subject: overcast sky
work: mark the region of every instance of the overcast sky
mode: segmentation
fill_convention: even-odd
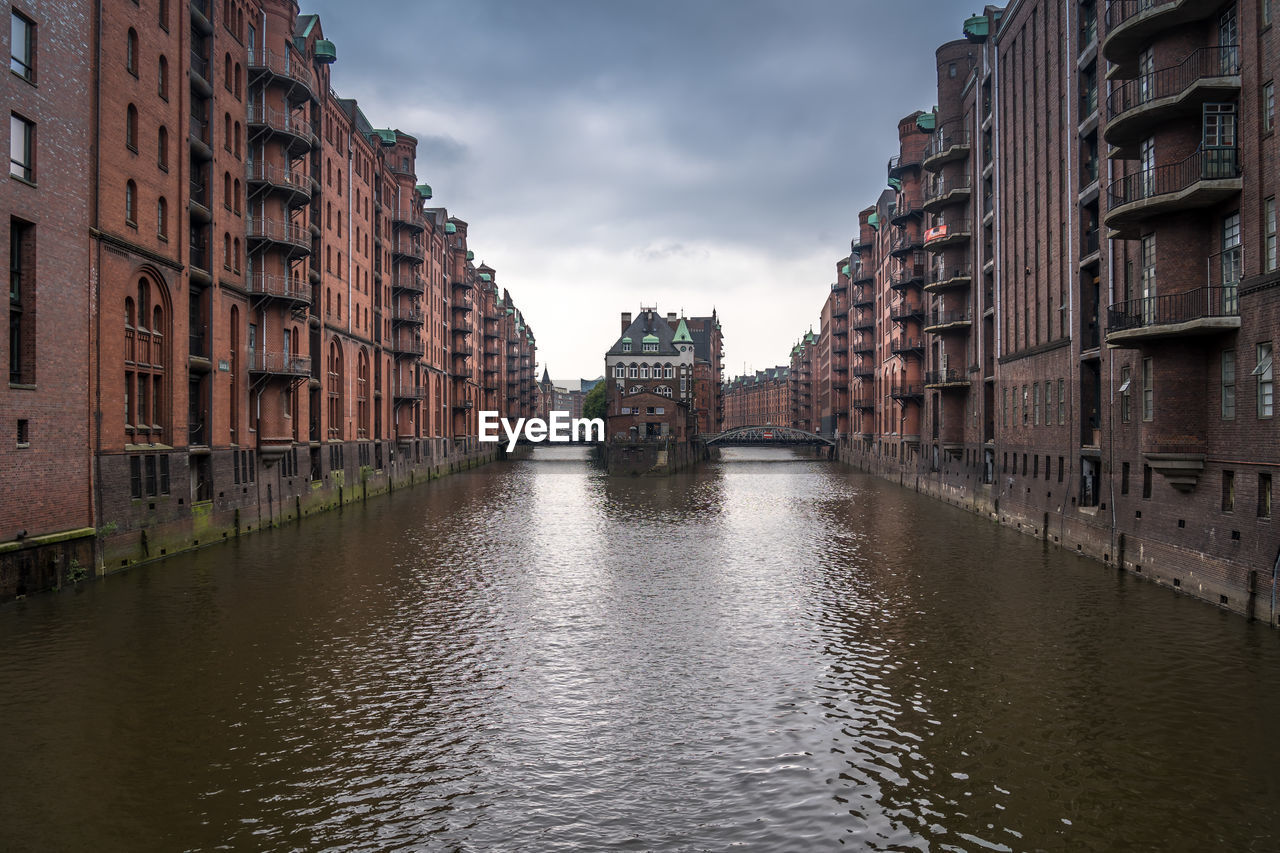
[[[867,0],[643,0],[303,0],[302,12],[320,14],[325,35],[338,46],[332,84],[341,96],[356,98],[375,127],[396,127],[419,138],[417,174],[434,188],[434,201],[469,223],[469,245],[511,292],[537,335],[539,369],[546,363],[555,379],[599,376],[605,352],[619,334],[619,313],[648,305],[696,316],[718,309],[726,338],[725,376],[786,362],[792,343],[817,320],[837,260],[847,254],[860,211],[885,187],[887,157],[896,152],[896,120],[936,102],[935,49],[961,34],[962,21],[981,4],[949,1],[872,3]]]

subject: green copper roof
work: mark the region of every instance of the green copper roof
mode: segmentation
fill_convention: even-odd
[[[336,47],[333,42],[329,40],[320,39],[315,42],[315,49],[314,53],[316,61],[323,63],[331,63],[336,61]]]
[[[888,178],[888,185],[897,191],[902,192],[902,183],[900,179],[894,178]]]
[[[631,343],[632,339],[628,336],[623,336],[621,339],[622,342]]]
[[[850,275],[850,264],[846,263],[842,265],[840,270],[843,275]]]
[[[487,282],[491,282],[492,278],[490,274],[486,273],[480,273],[478,277],[481,281]]]
[[[431,186],[426,184],[421,184],[416,187],[417,191],[421,194],[424,199],[431,199],[433,195]]]
[[[989,35],[989,19],[984,15],[976,15],[965,20],[963,30],[966,36],[981,39]]]
[[[387,146],[394,145],[396,141],[396,135],[394,130],[388,129],[375,129],[374,132],[381,140],[382,144]]]
[[[867,222],[872,228],[878,230],[880,220],[878,212],[874,212],[869,215]]]
[[[457,232],[457,228],[455,224],[451,222],[447,223],[446,222],[445,231],[446,234],[453,234]]]
[[[933,131],[936,127],[936,112],[929,112],[921,115],[917,117],[917,128],[922,131],[929,132]]]
[[[466,260],[474,260],[474,251],[468,250],[466,254]]]
[[[694,343],[685,320],[682,316],[680,320],[673,338],[673,343]]]
[[[660,339],[655,335],[651,334],[647,334],[642,338],[642,343],[648,344],[651,343],[659,343]]]

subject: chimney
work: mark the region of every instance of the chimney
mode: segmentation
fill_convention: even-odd
[[[667,321],[673,328],[677,326],[677,314],[674,312],[669,312],[667,315]]]
[[[632,323],[632,314],[629,312],[621,312],[621,324],[622,332],[624,335]]]

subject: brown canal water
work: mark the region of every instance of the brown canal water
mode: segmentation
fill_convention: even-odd
[[[611,480],[587,464],[580,449],[542,448],[531,461],[500,463],[311,520],[0,609],[0,850],[163,850],[722,851],[884,850],[1257,851],[1280,849],[1280,644],[1273,631],[832,463],[799,459],[789,451],[728,450],[724,461],[672,480]]]

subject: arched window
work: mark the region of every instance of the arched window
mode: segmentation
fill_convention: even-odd
[[[126,113],[126,146],[131,150],[137,152],[138,114],[136,106],[129,103]]]
[[[232,248],[231,237],[229,233],[224,233],[224,258],[223,265],[225,269],[229,270],[232,268],[231,255]]]
[[[232,179],[230,173],[226,172],[224,175],[224,190],[223,194],[224,202],[224,206],[229,210],[231,209],[232,201]]]
[[[224,113],[224,148],[230,152],[232,149],[232,121],[229,113]]]
[[[233,82],[232,61],[230,54],[226,53],[224,60],[224,88],[231,92]]]
[[[239,373],[240,335],[240,320],[238,306],[232,306],[230,310],[230,339],[231,343],[229,365],[230,404],[228,408],[230,441],[233,445],[237,443],[237,432],[239,420],[239,397],[237,385]]]
[[[169,75],[167,58],[161,54],[158,60],[158,94],[161,99],[169,101]]]
[[[170,24],[170,14],[169,10],[170,0],[159,0],[158,5],[159,24],[162,29],[168,32]]]
[[[124,405],[125,409],[125,427],[130,443],[154,443],[162,440],[167,416],[165,381],[167,319],[162,289],[157,287],[153,305],[151,283],[145,276],[138,280],[136,302],[133,297],[125,297]]]
[[[126,69],[136,77],[138,74],[138,35],[135,29],[130,28],[127,35],[126,56]]]
[[[339,440],[343,438],[342,410],[343,369],[341,348],[338,341],[331,341],[328,359],[328,428],[327,432],[329,440]]]
[[[234,133],[233,137],[234,145],[234,153],[237,158],[241,158],[241,143],[240,139],[241,135],[241,127],[239,122],[236,122],[234,126]]]
[[[240,241],[237,236],[233,241],[233,252],[232,256],[234,272],[239,273],[241,268],[241,250]]]
[[[234,93],[238,100],[242,97],[242,69],[240,64],[236,63],[234,67]]]
[[[369,394],[368,390],[369,380],[369,362],[367,353],[362,349],[359,354],[357,374],[357,387],[356,391],[358,416],[358,438],[367,438],[369,434]]]
[[[129,180],[126,184],[125,209],[126,223],[136,227],[136,201],[137,189],[134,180]]]
[[[160,126],[157,133],[157,164],[163,171],[168,171],[168,132],[166,126]]]
[[[157,199],[157,235],[160,239],[168,241],[168,233],[167,222],[168,218],[167,207],[167,201],[163,196]]]
[[[240,182],[237,178],[233,183],[232,202],[232,207],[236,215],[241,215],[241,204],[240,200],[241,196],[241,187]]]

